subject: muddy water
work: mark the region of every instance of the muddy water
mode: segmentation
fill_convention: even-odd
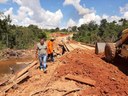
[[[10,67],[14,69],[14,72],[16,72],[22,69],[28,65],[26,64],[17,64],[17,62],[28,62],[32,60],[32,58],[24,58],[20,59],[12,59],[0,61],[0,79],[4,78],[3,77],[3,76],[11,74],[12,72],[10,69]]]

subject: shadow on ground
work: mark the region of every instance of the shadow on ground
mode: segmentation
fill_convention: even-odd
[[[128,59],[125,59],[118,56],[117,55],[113,62],[110,63],[118,67],[118,69],[128,76]],[[105,59],[105,57],[102,58],[102,59],[107,62]]]

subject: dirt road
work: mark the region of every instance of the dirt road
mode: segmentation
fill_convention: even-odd
[[[119,66],[115,66],[118,62],[116,61],[112,64],[108,63],[103,60],[103,56],[99,56],[94,54],[94,49],[95,48],[84,45],[79,44],[81,43],[75,42],[68,42],[66,43],[67,47],[71,50],[62,56],[57,58],[56,59],[54,63],[50,62],[48,62],[48,70],[47,74],[45,74],[41,71],[38,68],[39,64],[30,70],[30,78],[26,79],[24,82],[20,83],[17,89],[12,89],[7,92],[6,96],[128,96],[128,75],[121,70],[128,70],[128,66],[124,66],[127,67],[124,69],[120,70]],[[69,74],[70,75],[71,75],[84,78],[87,77],[96,82],[96,86],[89,86],[91,85],[81,83],[73,80],[68,80],[64,78]],[[61,40],[62,38],[58,39]],[[65,38],[67,37],[62,37]]]

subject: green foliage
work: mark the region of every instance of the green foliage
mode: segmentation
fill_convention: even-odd
[[[78,32],[74,34],[73,39],[81,42],[89,43],[94,44],[96,42],[113,42],[117,40],[118,38],[118,36],[119,32],[120,32],[125,29],[128,28],[128,20],[124,19],[119,20],[119,23],[115,22],[116,21],[111,22],[107,22],[107,21],[108,20],[105,19],[101,20],[100,26],[99,24],[98,26],[95,22],[91,22],[88,24],[84,24],[77,28],[78,30]]]
[[[55,32],[57,32],[61,30],[57,27],[55,30]]]
[[[45,38],[46,40],[47,37],[45,33],[46,32],[44,32],[36,26],[35,25],[31,25],[28,27],[17,27],[13,29],[12,27],[11,29],[10,33],[11,31],[10,40],[11,38],[10,43],[10,47],[13,48],[20,49],[24,49],[28,48],[33,45],[35,41],[37,41],[42,38]]]
[[[40,39],[43,38],[47,39],[47,35],[46,34],[43,30],[38,28],[38,27],[34,25],[30,25],[27,27],[17,26],[9,24],[11,23],[10,16],[6,16],[8,17],[4,16],[1,12],[0,14],[0,49],[7,48],[25,49],[30,47],[33,46],[34,43]]]
[[[77,32],[77,26],[73,26],[72,29],[73,32]]]
[[[48,30],[47,28],[47,30],[51,32],[59,32],[60,30],[58,26],[57,28]]]
[[[64,29],[59,30],[62,32],[67,32],[68,30],[64,28]]]

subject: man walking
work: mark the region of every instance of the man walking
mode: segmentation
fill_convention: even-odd
[[[36,49],[36,57],[38,54],[38,56],[40,63],[40,70],[42,71],[43,70],[45,74],[46,72],[46,65],[47,55],[47,51],[46,53],[47,49],[45,42],[44,44],[44,39],[41,39],[39,43],[37,44]]]

